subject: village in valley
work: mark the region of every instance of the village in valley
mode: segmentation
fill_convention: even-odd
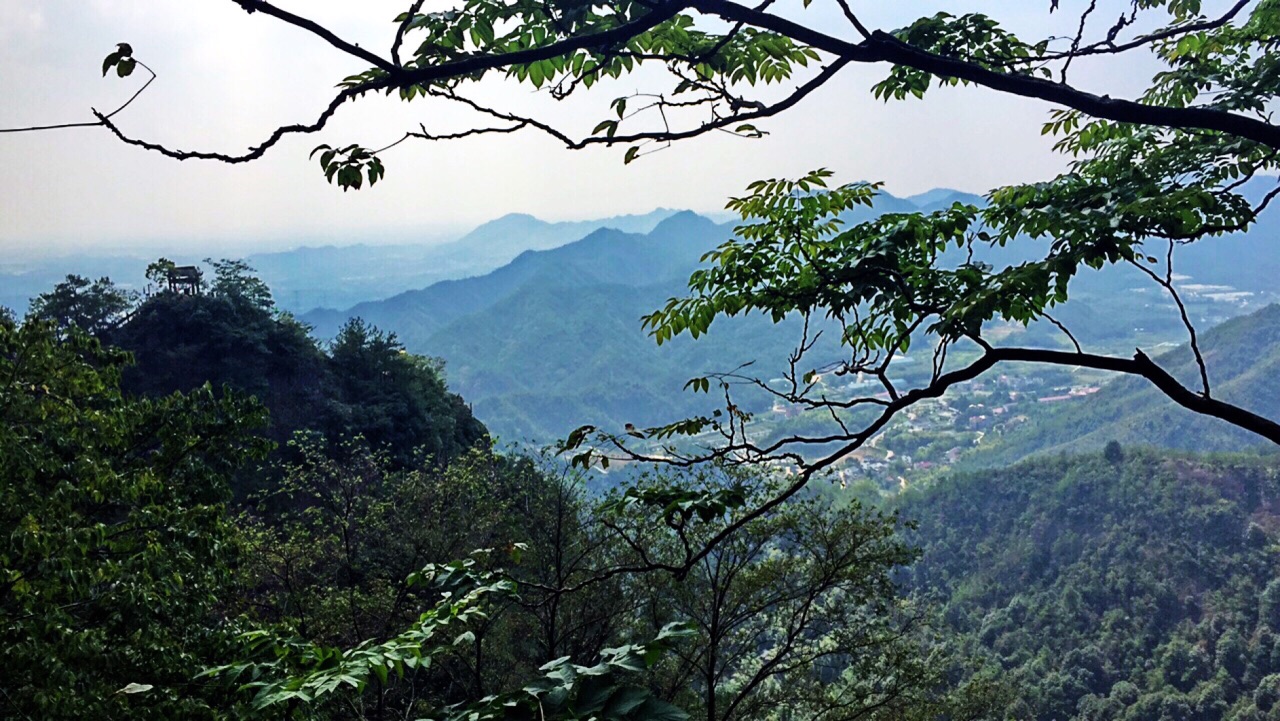
[[[919,479],[954,465],[977,446],[997,438],[1052,406],[1076,402],[1100,391],[1101,375],[1082,370],[1072,374],[1021,373],[1011,371],[965,384],[940,398],[923,401],[868,442],[833,465],[832,474],[841,487],[869,482],[883,491],[902,489]],[[754,434],[758,439],[771,438],[832,422],[829,413],[776,402],[767,413],[757,417]],[[837,376],[815,376],[816,394],[834,398],[867,395],[875,381],[865,379],[846,382]],[[887,399],[887,392],[874,394]]]

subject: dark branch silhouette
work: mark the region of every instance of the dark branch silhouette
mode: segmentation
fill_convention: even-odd
[[[176,150],[127,135],[110,120],[114,112],[91,122],[7,129],[0,132],[25,132],[59,128],[104,126],[124,142],[178,159],[204,159],[237,164],[259,158],[286,135],[320,131],[340,105],[368,92],[402,90],[417,86],[441,88],[486,71],[505,69],[560,57],[582,50],[616,52],[632,39],[659,26],[687,10],[733,22],[732,34],[745,27],[774,32],[830,56],[830,64],[780,103],[770,105],[733,97],[721,91],[703,102],[725,101],[738,106],[732,112],[688,128],[626,134],[594,135],[576,141],[544,122],[507,115],[507,119],[551,134],[573,149],[593,144],[614,145],[649,141],[668,142],[692,138],[746,121],[769,117],[793,106],[850,63],[893,64],[1076,110],[1096,118],[1160,128],[1222,132],[1280,150],[1280,128],[1259,118],[1210,107],[1156,105],[1095,94],[1068,85],[1019,72],[1001,72],[966,59],[943,56],[910,45],[883,31],[868,29],[845,4],[841,9],[863,38],[855,43],[768,12],[769,2],[753,8],[730,0],[671,0],[651,4],[652,11],[609,29],[573,35],[525,49],[496,53],[478,52],[446,62],[406,68],[398,56],[409,24],[422,3],[414,2],[397,29],[389,60],[349,42],[318,23],[259,0],[231,0],[250,13],[259,12],[312,33],[340,51],[371,64],[380,74],[339,93],[315,121],[281,126],[246,154]],[[1187,24],[1120,43],[1110,39],[1018,62],[1069,60],[1079,56],[1122,52],[1187,34],[1221,27],[1236,17],[1249,3],[1242,0],[1217,19]],[[646,57],[683,63],[694,59],[678,55]],[[427,134],[426,139],[447,139],[453,136]]]

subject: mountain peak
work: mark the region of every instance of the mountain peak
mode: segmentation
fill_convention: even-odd
[[[906,200],[922,210],[928,210],[946,206],[956,202],[979,204],[984,204],[985,200],[981,196],[963,191],[947,188],[937,188],[906,198]]]
[[[525,222],[535,221],[536,222],[545,222],[534,216],[527,213],[512,212],[503,215],[489,222],[494,223],[518,221]]]
[[[711,220],[690,210],[682,210],[676,212],[659,222],[654,228],[650,235],[663,235],[673,233],[682,233],[713,228],[717,225]]]
[[[464,238],[482,237],[485,233],[500,229],[505,230],[513,228],[522,229],[545,226],[546,222],[530,214],[524,213],[509,213],[484,223],[469,232]]]

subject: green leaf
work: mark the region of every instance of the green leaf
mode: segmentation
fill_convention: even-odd
[[[604,706],[602,715],[606,718],[616,718],[623,717],[629,714],[648,700],[650,695],[646,689],[629,686],[620,688],[610,696]]]
[[[121,54],[117,51],[110,54],[104,59],[102,66],[102,75],[105,76],[109,70],[119,62],[121,58]]]
[[[631,718],[635,721],[686,721],[690,718],[687,713],[671,704],[656,698],[650,697],[633,712]]]

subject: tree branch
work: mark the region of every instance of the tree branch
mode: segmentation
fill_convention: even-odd
[[[325,27],[309,19],[278,8],[263,0],[232,0],[248,13],[261,12],[316,35],[343,52],[363,60],[390,73],[395,73],[400,70],[395,64],[373,53],[342,39]]]
[[[525,64],[562,56],[577,50],[595,47],[605,47],[624,42],[663,23],[689,7],[685,0],[674,0],[659,5],[640,18],[605,31],[572,37],[543,46],[497,54],[478,54],[458,60],[407,70],[399,69],[386,77],[358,86],[362,92],[424,84],[499,68]]]
[[[85,127],[96,127],[104,125],[103,119],[92,122],[80,122],[18,128],[0,128],[0,133],[15,133],[62,129]],[[121,105],[104,116],[99,116],[96,110],[90,109],[94,115],[108,120],[124,110],[136,100],[155,80],[157,75],[148,65],[135,60],[138,66],[143,68],[150,74],[150,78]]]
[[[1054,60],[1102,54],[1118,54],[1157,42],[1193,33],[1217,29],[1234,19],[1252,0],[1238,0],[1228,11],[1218,18],[1172,28],[1138,37],[1128,42],[1117,44],[1110,40],[1092,44],[1084,47],[1075,47],[1070,51],[1056,55],[1045,56],[1040,60]]]
[[[103,125],[124,143],[160,153],[164,155],[178,160],[197,159],[214,160],[234,164],[249,162],[261,157],[284,137],[290,134],[307,134],[317,132],[323,128],[341,105],[358,94],[355,90],[349,89],[337,95],[314,122],[306,125],[298,124],[278,127],[263,143],[253,147],[245,154],[236,155],[214,152],[190,151],[174,150],[158,144],[126,136],[107,116],[94,112],[100,121],[94,125]]]
[[[397,67],[401,67],[402,63],[399,54],[399,50],[409,27],[420,10],[426,0],[415,0],[405,14],[405,18],[398,28],[397,32],[390,51],[393,63]]]
[[[1280,128],[1257,119],[1225,111],[1198,107],[1176,107],[1153,105],[1092,94],[1067,85],[1031,76],[1000,73],[971,62],[930,53],[910,45],[882,31],[874,31],[870,38],[855,44],[820,32],[783,18],[756,11],[728,0],[691,0],[695,9],[724,19],[774,31],[852,62],[887,62],[906,66],[941,77],[953,78],[1014,95],[1043,100],[1075,109],[1095,117],[1120,122],[1177,129],[1198,129],[1218,131],[1257,142],[1271,148],[1280,149]]]

